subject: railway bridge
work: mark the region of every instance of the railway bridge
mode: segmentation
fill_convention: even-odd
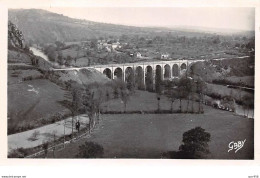
[[[129,84],[133,84],[139,89],[155,90],[156,83],[166,79],[168,79],[180,76],[180,74],[186,71],[189,67],[191,63],[198,62],[198,60],[193,61],[187,60],[174,60],[170,61],[157,61],[149,62],[129,63],[115,64],[101,65],[93,66],[93,68],[102,73],[111,79],[118,79],[123,81]]]
[[[197,62],[202,60],[174,60],[170,61],[158,61],[146,62],[128,63],[114,64],[98,65],[87,67],[72,68],[62,69],[55,69],[58,70],[78,70],[86,68],[92,68],[107,76],[108,78],[113,79],[118,79],[123,81],[129,84],[133,84],[139,89],[155,90],[156,82],[159,82],[163,80],[172,78],[180,76],[180,74],[184,72],[189,68],[192,63]]]

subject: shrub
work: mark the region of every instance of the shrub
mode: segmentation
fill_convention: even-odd
[[[79,151],[77,155],[76,156],[76,157],[81,158],[99,158],[103,156],[104,152],[104,150],[102,146],[96,143],[92,142],[87,142],[87,140],[84,144],[79,146]]]
[[[162,154],[162,157],[166,158],[181,159],[198,159],[203,158],[208,154],[210,153],[208,146],[208,142],[210,141],[210,134],[207,132],[204,131],[206,130],[200,127],[196,127],[188,131],[183,134],[183,141],[182,139],[183,144],[179,146],[179,151],[172,151],[166,152]]]
[[[8,158],[23,158],[29,155],[28,150],[27,150],[23,148],[18,148],[13,150],[8,154]]]
[[[38,138],[40,134],[41,133],[37,130],[36,129],[28,139],[30,141],[34,141],[38,140]]]
[[[44,151],[45,157],[47,156],[49,146],[49,142],[44,142],[42,146],[42,147]]]

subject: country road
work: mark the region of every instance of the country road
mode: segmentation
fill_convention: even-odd
[[[22,148],[28,148],[35,147],[50,139],[49,136],[50,134],[55,133],[57,138],[63,137],[64,133],[64,122],[65,124],[65,135],[67,135],[71,134],[72,130],[72,121],[71,123],[72,118],[70,117],[66,119],[61,121],[60,121],[34,129],[10,135],[8,135],[8,151],[10,151],[13,149],[24,147]],[[81,124],[80,128],[84,128],[89,121],[89,118],[85,115],[80,115],[75,119],[79,119],[79,120]],[[39,132],[38,139],[34,141],[30,140],[30,138],[35,132]],[[74,132],[76,132],[75,125],[76,122],[74,120]]]

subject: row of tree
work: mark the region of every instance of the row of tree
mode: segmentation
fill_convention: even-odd
[[[112,81],[105,84],[95,83],[87,85],[80,85],[74,82],[71,86],[71,90],[72,98],[71,107],[70,107],[72,114],[72,123],[74,126],[74,117],[78,115],[83,113],[87,114],[89,118],[88,129],[89,133],[100,121],[101,109],[103,103],[108,101],[112,99],[120,98],[123,102],[124,104],[124,108],[125,112],[126,110],[127,103],[129,99],[130,93],[126,86],[126,84],[121,81],[117,80],[113,81]]]
[[[206,85],[204,81],[199,78],[195,80],[196,79],[185,77],[181,77],[183,78],[165,81],[163,83],[164,88],[164,92],[169,99],[171,103],[171,110],[173,113],[173,103],[177,100],[179,100],[179,111],[182,112],[191,112],[194,113],[195,111],[194,107],[194,103],[196,100],[199,104],[198,111],[196,112],[201,113],[205,112],[204,111],[203,109],[204,97],[206,89]],[[183,100],[187,100],[186,110],[184,111],[183,108],[182,102]],[[190,104],[191,106],[191,111],[189,110]]]
[[[232,47],[241,47],[241,45],[249,49],[254,48],[254,37],[250,36],[243,35],[239,35],[231,36],[233,35],[228,35],[204,34],[194,34],[189,36],[172,34],[170,33],[167,33],[163,34],[154,36],[152,35],[138,36],[138,35],[131,37],[124,35],[120,37],[120,41],[125,42],[130,42],[133,44],[141,45],[145,45],[148,47],[152,45],[159,44],[165,44],[170,45],[179,43],[183,44],[192,45],[206,45],[204,44],[211,45],[219,45],[225,47],[227,46]],[[238,46],[236,45],[239,44]]]

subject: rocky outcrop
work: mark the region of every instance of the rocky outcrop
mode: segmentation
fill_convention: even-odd
[[[8,47],[15,47],[23,49],[25,48],[25,44],[23,34],[17,27],[17,26],[10,21],[8,21]]]

